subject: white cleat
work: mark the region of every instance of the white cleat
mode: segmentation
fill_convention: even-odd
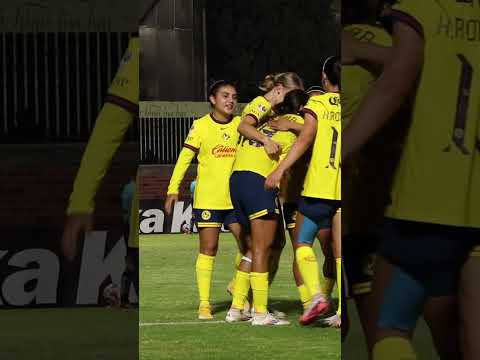
[[[228,311],[225,320],[227,323],[246,322],[251,320],[251,317],[243,313],[241,310],[232,308]]]
[[[331,328],[341,328],[341,316],[340,316],[337,314],[334,315],[323,320],[324,324],[330,327]]]
[[[267,312],[268,313],[260,314],[254,314],[252,320],[251,325],[256,326],[274,326],[289,325],[290,323],[289,321],[281,319],[279,319],[272,314]]]

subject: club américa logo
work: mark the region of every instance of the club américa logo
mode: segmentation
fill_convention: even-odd
[[[209,220],[211,217],[211,212],[207,210],[203,210],[205,211],[202,211],[201,216],[203,220]]]
[[[217,158],[229,158],[234,157],[236,152],[236,148],[219,144],[214,147],[211,152],[214,157]]]

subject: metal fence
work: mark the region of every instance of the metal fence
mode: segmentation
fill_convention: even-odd
[[[140,159],[141,163],[157,164],[175,164],[179,154],[183,146],[184,141],[194,120],[199,118],[210,112],[211,108],[209,103],[197,102],[153,102],[140,102],[140,122],[139,126],[140,142]],[[244,104],[239,104],[236,113],[240,112]]]
[[[128,45],[131,32],[74,32],[52,33],[12,33],[0,33],[0,70],[2,74],[0,81],[0,96],[1,110],[0,137],[7,141],[26,134],[41,141],[84,141],[88,138],[102,104],[110,83],[114,76],[122,56]]]

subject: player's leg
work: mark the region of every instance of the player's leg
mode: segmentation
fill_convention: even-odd
[[[478,333],[478,327],[480,323],[480,288],[479,284],[480,272],[480,246],[477,246],[471,253],[470,257],[465,264],[462,270],[461,280],[460,305],[463,329],[463,343],[464,359],[469,360],[480,359],[480,343]]]
[[[311,295],[308,289],[304,283],[300,273],[296,259],[297,241],[299,225],[298,227],[296,222],[303,221],[303,215],[298,212],[298,207],[297,203],[286,203],[283,208],[283,212],[284,218],[291,242],[293,249],[294,256],[292,264],[292,271],[299,296],[304,310],[310,305],[311,299]]]
[[[250,276],[252,259],[251,248],[252,244],[248,217],[245,213],[244,208],[244,194],[245,190],[243,186],[245,182],[243,175],[236,172],[231,176],[230,183],[230,190],[232,202],[234,209],[235,222],[229,225],[229,227],[237,240],[240,250],[244,252],[241,259],[234,277],[234,285],[232,289],[232,303],[226,317],[226,322],[231,323],[249,320],[250,316],[244,312],[247,302],[247,297],[251,287],[250,280]]]
[[[274,214],[273,214],[251,220],[252,247],[252,265],[250,277],[251,284],[253,295],[253,306],[255,310],[254,320],[265,317],[268,312],[267,305],[268,305],[269,271],[271,249],[273,244],[278,223],[278,216]]]
[[[428,298],[424,306],[423,315],[432,335],[432,338],[440,358],[445,360],[452,359],[460,359],[461,357],[460,351],[459,324],[458,303],[457,296],[442,296],[438,297],[432,297]]]
[[[285,236],[284,225],[282,220],[279,216],[278,222],[275,233],[274,241],[272,245],[269,260],[269,287],[273,282],[275,278],[278,269],[281,255],[285,246],[286,240]]]
[[[331,327],[340,328],[341,326],[342,295],[342,262],[341,239],[341,213],[340,209],[335,215],[333,219],[332,226],[332,234],[333,242],[332,246],[333,250],[333,254],[335,258],[336,270],[336,279],[338,295],[338,305],[337,309],[336,314],[330,317],[325,320],[327,324]]]
[[[213,319],[212,311],[210,303],[210,295],[211,283],[214,265],[215,257],[217,253],[220,229],[223,222],[223,214],[221,211],[201,209],[194,209],[195,217],[199,231],[199,253],[197,257],[196,266],[197,285],[199,296],[199,301],[198,318],[202,320],[208,320]]]
[[[224,225],[230,230],[236,241],[238,249],[235,259],[234,268],[234,272],[233,277],[229,283],[227,287],[227,292],[232,296],[234,289],[236,272],[245,253],[247,248],[246,243],[246,235],[238,221],[236,219],[233,211],[231,211],[231,215],[227,215],[227,219],[225,220]]]
[[[317,235],[317,239],[319,240],[324,257],[324,260],[322,268],[322,273],[323,277],[321,280],[321,284],[323,292],[327,297],[330,297],[334,287],[336,280],[336,266],[335,257],[333,253],[332,240],[332,233],[331,229],[321,229]]]
[[[304,198],[301,203],[299,211],[304,215],[303,220],[298,222],[299,230],[296,254],[296,258],[300,272],[304,282],[312,296],[312,301],[299,320],[302,325],[308,324],[314,321],[323,313],[329,309],[329,304],[321,289],[319,269],[317,259],[312,247],[314,239],[321,228],[330,228],[332,219],[339,205],[339,202],[308,198]]]

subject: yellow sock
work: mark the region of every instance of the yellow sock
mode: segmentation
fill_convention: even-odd
[[[247,296],[250,288],[250,274],[242,271],[238,270],[236,274],[235,281],[236,286],[235,287],[233,295],[232,306],[237,309],[243,309],[245,302]]]
[[[235,268],[237,271],[239,264],[240,266],[241,260],[242,262],[243,254],[239,252],[236,254],[235,261]]]
[[[202,254],[198,254],[196,265],[197,283],[199,293],[200,305],[208,305],[210,297],[210,291],[211,281],[214,263],[215,257]]]
[[[234,292],[235,286],[235,281],[238,268],[242,260],[243,255],[239,252],[238,252],[235,258],[235,271],[233,277],[228,286],[231,291]]]
[[[250,272],[250,278],[253,295],[253,306],[257,313],[267,313],[268,293],[268,272],[262,273],[254,272]]]
[[[325,296],[330,297],[332,293],[335,283],[336,280],[334,278],[324,277],[323,279],[322,288],[322,292],[323,292]]]
[[[337,258],[335,259],[336,263],[336,268],[337,282],[337,286],[338,300],[339,298],[338,305],[337,314],[341,316],[341,309],[342,291],[341,287],[342,271],[342,258]]]
[[[388,338],[385,338],[381,340],[374,345],[372,356],[372,360],[416,360],[417,357],[413,348],[410,341],[404,338],[398,337],[392,337]]]
[[[307,308],[309,306],[312,299],[307,287],[303,284],[299,286],[298,285],[297,289],[299,293],[302,304],[304,308]]]
[[[300,246],[296,251],[296,256],[298,267],[302,276],[305,285],[312,296],[321,293],[319,278],[319,274],[318,263],[313,249],[307,246]]]

